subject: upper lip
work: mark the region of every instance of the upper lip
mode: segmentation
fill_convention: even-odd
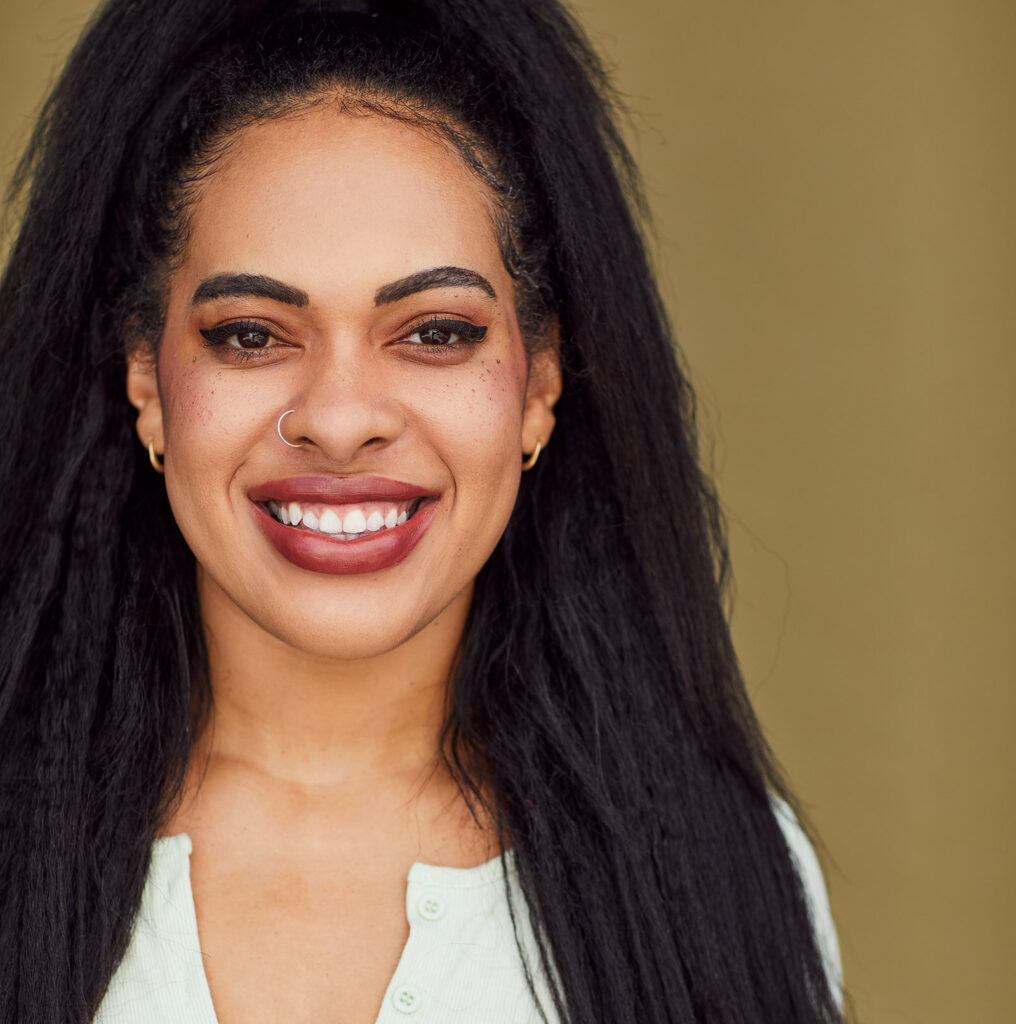
[[[299,476],[264,482],[253,487],[249,492],[250,499],[256,502],[276,501],[316,502],[339,505],[371,501],[402,501],[432,496],[433,492],[417,485],[378,476],[360,475],[347,477],[317,476]]]

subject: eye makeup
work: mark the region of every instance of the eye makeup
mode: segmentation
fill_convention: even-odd
[[[269,342],[273,336],[270,330],[262,324],[254,321],[236,321],[213,328],[200,330],[200,334],[204,337],[208,347],[213,348],[222,346],[235,337],[239,343],[228,347],[246,351],[257,351],[269,347]]]
[[[432,316],[403,330],[394,341],[435,353],[441,350],[461,350],[480,343],[487,336],[488,327],[454,317],[436,317]],[[262,357],[268,350],[280,347],[280,343],[270,327],[258,321],[243,320],[235,321],[212,328],[200,329],[206,347],[236,360],[248,361]]]
[[[405,337],[411,344],[424,345],[431,347],[452,347],[463,344],[477,344],[483,340],[487,332],[487,327],[474,324],[468,321],[452,318],[432,318],[414,327]],[[414,341],[417,337],[420,341]]]

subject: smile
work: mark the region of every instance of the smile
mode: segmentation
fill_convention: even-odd
[[[332,575],[350,575],[379,572],[396,566],[412,552],[436,517],[439,505],[438,495],[418,486],[375,476],[325,477],[295,477],[263,483],[248,493],[257,526],[279,555],[300,569]]]
[[[345,541],[360,540],[371,534],[393,529],[407,522],[419,508],[423,498],[398,502],[382,502],[336,505],[320,502],[278,501],[273,499],[262,503],[272,517],[283,525],[326,535],[336,540]]]

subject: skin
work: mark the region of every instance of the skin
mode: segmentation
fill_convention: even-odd
[[[407,871],[414,861],[461,867],[478,865],[499,852],[486,822],[473,822],[452,782],[436,765],[450,678],[478,573],[506,526],[519,487],[523,455],[550,439],[561,381],[554,345],[527,359],[485,187],[446,145],[410,127],[377,117],[351,117],[323,104],[300,116],[249,127],[234,141],[201,188],[191,214],[187,249],[171,281],[165,330],[155,361],[138,352],[130,361],[126,391],[137,411],[137,437],[165,455],[165,483],[176,521],[197,558],[199,599],[208,640],[214,711],[198,746],[183,801],[163,833],[187,832],[193,841],[191,876],[206,972],[220,1024],[290,1021],[318,1024],[373,1023],[409,932],[404,907]],[[415,549],[399,565],[371,574],[334,576],[298,568],[283,558],[256,527],[248,491],[263,481],[304,474],[338,476],[373,474],[421,485],[438,498],[434,519]],[[302,306],[262,297],[225,297],[194,304],[195,290],[210,276],[240,273],[267,276],[306,293]],[[377,290],[419,271],[449,265],[481,274],[494,289],[444,285],[378,305]],[[280,342],[247,361],[234,350],[209,348],[199,332],[238,320],[263,323]],[[410,340],[417,324],[436,314],[487,327],[478,345],[427,351]],[[285,435],[304,447],[286,447],[275,430],[279,414],[286,409]]]

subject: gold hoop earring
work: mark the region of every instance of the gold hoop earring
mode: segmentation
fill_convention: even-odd
[[[154,449],[154,439],[153,437],[148,441],[147,449],[150,462],[154,470],[161,475],[165,472],[163,463],[159,458]]]
[[[290,409],[281,414],[277,422],[277,432],[281,440],[288,446],[296,448],[305,446],[305,442],[301,443],[297,443],[289,442],[283,434],[281,427],[282,420],[291,413],[295,412],[295,409]]]
[[[542,449],[542,439],[538,439],[536,446],[529,458],[522,463],[522,470],[525,471],[532,469],[535,465],[538,459]]]

